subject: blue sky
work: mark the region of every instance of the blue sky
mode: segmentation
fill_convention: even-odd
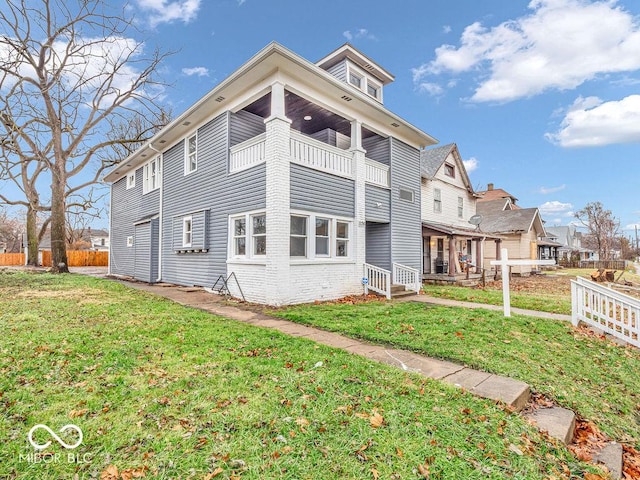
[[[155,48],[178,51],[162,65],[161,77],[172,84],[163,94],[177,116],[272,40],[315,62],[347,41],[396,76],[395,82],[385,88],[385,106],[444,143],[455,142],[467,164],[474,188],[481,190],[490,182],[518,197],[520,206],[540,208],[547,225],[566,224],[574,220],[572,213],[592,201],[601,201],[629,230],[640,223],[640,202],[637,195],[640,174],[640,5],[637,0],[601,1],[573,0],[400,0],[396,2],[348,0],[131,0],[125,7],[138,26],[137,39],[144,39],[147,52]]]
[[[601,201],[628,229],[640,222],[640,201],[637,193],[640,179],[640,5],[634,1],[532,0],[480,0],[412,0],[393,2],[326,0],[321,2],[250,0],[187,1],[137,0],[131,8],[150,45],[179,50],[164,66],[163,76],[174,83],[166,93],[177,115],[273,39],[313,62],[348,41],[395,75],[396,81],[385,88],[385,106],[444,143],[455,142],[468,165],[474,188],[484,189],[489,181],[515,195],[523,207],[539,207],[548,225],[571,223],[572,213],[592,201]]]

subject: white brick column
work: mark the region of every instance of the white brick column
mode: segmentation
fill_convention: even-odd
[[[265,298],[267,304],[274,305],[281,305],[287,303],[290,293],[290,176],[290,129],[291,121],[285,116],[284,87],[282,83],[276,82],[272,85],[271,98],[271,116],[265,120],[266,128],[265,154],[266,160],[266,239]]]
[[[366,260],[366,230],[365,197],[366,169],[365,158],[366,151],[362,146],[362,123],[357,120],[351,121],[351,146],[350,150],[353,155],[353,172],[355,185],[354,226],[354,249],[353,253],[356,264],[356,269],[357,281],[360,282],[363,275],[363,267]]]

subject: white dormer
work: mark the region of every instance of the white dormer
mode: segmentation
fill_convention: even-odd
[[[316,65],[325,70],[346,83],[348,83],[383,104],[383,86],[393,82],[395,77],[384,69],[347,43],[316,63]]]

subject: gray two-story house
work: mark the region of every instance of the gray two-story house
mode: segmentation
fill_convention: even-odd
[[[111,183],[110,274],[132,276],[142,281],[211,287],[219,278],[236,277],[229,285],[232,294],[239,295],[238,284],[248,301],[277,305],[331,299],[363,292],[363,286],[388,295],[392,282],[414,288],[419,282],[422,255],[420,150],[436,142],[432,137],[388,110],[383,103],[383,90],[395,77],[347,43],[315,64],[276,44],[268,45],[121,163],[105,177]]]

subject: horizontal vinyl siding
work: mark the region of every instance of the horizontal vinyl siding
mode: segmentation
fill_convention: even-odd
[[[347,72],[346,61],[342,61],[326,70],[335,77],[344,82],[347,82]]]
[[[476,199],[464,188],[442,181],[436,177],[432,180],[423,179],[421,188],[422,194],[422,207],[421,209],[423,221],[440,223],[448,225],[453,225],[468,228],[474,228],[468,221],[476,212]],[[439,188],[441,192],[441,202],[442,210],[439,214],[434,212],[434,189]],[[462,218],[458,217],[458,197],[463,197],[463,214]]]
[[[135,272],[134,277],[138,280],[146,282],[151,282],[151,222],[146,222],[144,223],[135,225],[135,238],[134,242],[135,258]]]
[[[367,222],[366,227],[366,262],[384,269],[391,270],[391,249],[390,224],[386,223],[377,223]]]
[[[184,285],[198,285],[211,286],[220,275],[226,275],[228,216],[231,214],[265,208],[265,168],[264,164],[231,175],[227,175],[230,113],[225,113],[198,129],[198,170],[188,176],[183,176],[183,142],[177,145],[165,154],[165,197],[163,209],[163,281]],[[192,214],[195,218],[196,212],[209,210],[206,237],[209,251],[177,254],[173,249],[173,218]]]
[[[421,226],[420,157],[419,150],[409,146],[398,140],[391,138],[391,233],[392,249],[392,261],[417,269],[421,268],[422,236]],[[399,188],[411,189],[414,193],[414,203],[399,199]]]
[[[230,114],[230,146],[233,146],[263,133],[267,130],[266,129],[263,118],[259,116],[243,110]]]
[[[372,136],[362,140],[363,147],[366,151],[366,158],[377,161],[386,165],[390,165],[390,139],[377,136]]]
[[[134,276],[135,252],[135,238],[133,247],[127,247],[127,236],[135,237],[134,223],[144,218],[158,213],[159,207],[160,190],[155,190],[143,196],[143,167],[136,169],[136,184],[134,188],[126,189],[126,176],[111,185],[112,204],[110,240],[110,270],[112,274]]]
[[[365,186],[365,215],[367,221],[384,222],[390,222],[390,190],[368,185]]]
[[[327,213],[349,217],[354,217],[354,181],[308,168],[292,163],[290,180],[291,186],[291,208],[323,213]]]

